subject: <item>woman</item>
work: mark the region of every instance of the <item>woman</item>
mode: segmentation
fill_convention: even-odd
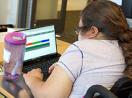
[[[119,6],[116,4],[110,1],[104,0],[94,0],[94,1],[87,5],[84,9],[81,14],[79,25],[76,32],[77,32],[79,40],[72,44],[60,58],[58,62],[56,63],[54,68],[51,74],[47,80],[46,81],[42,81],[42,77],[41,70],[39,69],[35,69],[30,72],[26,74],[24,74],[24,78],[27,84],[31,90],[35,98],[82,98],[85,94],[88,88],[93,85],[98,84],[102,85],[107,88],[110,89],[117,80],[125,75],[130,76],[131,78],[132,74],[132,50],[131,45],[132,32],[129,28],[125,18]]]

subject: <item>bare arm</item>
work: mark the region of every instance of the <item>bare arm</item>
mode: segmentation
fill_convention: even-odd
[[[49,78],[48,77],[47,81],[43,82],[42,79],[41,71],[39,69],[33,70],[27,74],[24,75],[24,77],[25,81],[31,90],[35,98],[68,98],[71,92],[73,83],[71,79],[69,77],[67,73],[59,66],[55,66],[55,67]]]

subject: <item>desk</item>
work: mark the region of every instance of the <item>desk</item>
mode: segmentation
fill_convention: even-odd
[[[65,50],[70,44],[68,43],[57,39],[57,45],[58,53],[62,54]],[[28,96],[27,91],[28,90],[25,89],[21,90],[21,92],[19,92],[19,98],[29,98],[29,94]],[[0,62],[3,62],[3,49],[4,45],[2,40],[0,43]],[[14,98],[14,97],[1,87],[0,88],[0,92],[2,92],[8,96],[8,98]],[[1,81],[3,81],[2,76],[1,74],[0,79],[0,84],[1,86],[3,82]],[[21,82],[21,80],[18,80],[18,82]],[[24,83],[23,81],[22,84]],[[9,82],[8,85],[9,87]]]

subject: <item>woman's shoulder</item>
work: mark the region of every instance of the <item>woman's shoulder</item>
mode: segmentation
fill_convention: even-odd
[[[111,50],[117,49],[115,50],[119,49],[118,50],[120,49],[118,43],[118,41],[114,40],[100,40],[88,39],[84,39],[86,40],[81,40],[77,41],[70,45],[66,51],[66,52],[69,51],[67,52],[72,51],[81,51],[79,50],[84,51],[90,51],[88,52],[95,51],[93,52],[98,51],[106,50],[104,51],[108,50],[106,51]]]
[[[85,47],[98,47],[100,45],[105,43],[106,44],[105,42],[108,42],[104,40],[98,40],[90,39],[86,39],[84,40],[80,40],[73,43],[73,45],[77,45],[76,46],[84,48]]]
[[[74,44],[78,45],[83,44],[91,44],[99,42],[99,40],[89,39],[83,39],[85,40],[80,40],[73,43]]]
[[[93,51],[100,50],[104,50],[108,49],[106,50],[113,49],[119,49],[118,41],[114,40],[99,40],[89,39],[85,39],[87,40],[82,40],[74,42],[72,45],[72,47],[76,47],[80,49],[80,50],[87,51],[92,51],[95,50]]]
[[[94,46],[106,45],[115,46],[113,45],[118,45],[118,41],[116,40],[103,40],[89,39],[84,39],[86,40],[82,40],[74,42],[73,45],[82,46],[93,46],[96,47]]]

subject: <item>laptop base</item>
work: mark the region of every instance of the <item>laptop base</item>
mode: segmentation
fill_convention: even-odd
[[[46,80],[49,76],[51,74],[48,73],[49,67],[53,64],[58,61],[58,60],[61,55],[57,53],[58,54],[56,54],[49,56],[44,57],[46,58],[40,59],[39,60],[39,61],[36,60],[32,62],[28,62],[24,63],[23,70],[21,70],[25,73],[28,73],[26,72],[33,70],[31,69],[39,68],[43,71],[42,72],[44,75],[43,79]]]

